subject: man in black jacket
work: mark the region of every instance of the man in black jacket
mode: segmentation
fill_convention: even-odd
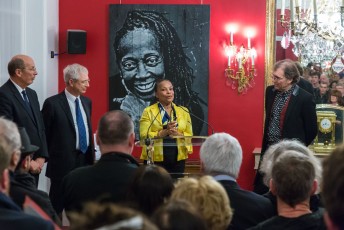
[[[62,182],[62,189],[61,193],[64,197],[63,202],[66,211],[75,210],[80,210],[85,202],[92,200],[108,201],[113,202],[119,202],[124,201],[126,190],[134,173],[139,165],[131,155],[135,142],[134,124],[129,115],[122,111],[118,110],[114,110],[103,115],[99,122],[96,138],[101,154],[100,160],[95,164],[91,166],[82,167],[74,170],[65,176]]]
[[[269,146],[283,139],[297,139],[307,146],[312,143],[317,134],[317,120],[314,97],[297,85],[300,75],[296,66],[292,60],[286,59],[277,62],[274,66],[272,76],[274,85],[267,87],[265,95],[265,123],[261,159],[263,158],[264,153]],[[263,183],[261,175],[258,168],[254,184],[254,191],[260,194],[267,193],[268,189]]]
[[[237,139],[226,133],[216,133],[207,138],[207,139],[202,145],[200,152],[200,158],[205,172],[213,176],[215,180],[221,183],[229,196],[231,207],[234,211],[233,218],[228,228],[228,229],[235,230],[246,229],[255,225],[269,218],[274,215],[274,210],[271,202],[266,198],[253,192],[240,188],[236,181],[239,173],[242,161],[242,149]]]

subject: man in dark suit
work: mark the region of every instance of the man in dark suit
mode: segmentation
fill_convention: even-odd
[[[317,134],[317,119],[314,99],[313,96],[301,88],[296,84],[300,76],[297,68],[293,61],[286,59],[278,62],[274,65],[272,77],[274,85],[267,87],[265,95],[265,112],[266,114],[261,159],[269,146],[283,139],[297,139],[307,146],[312,143]],[[262,181],[262,177],[258,166],[254,186],[254,191],[260,194],[265,194],[268,190]]]
[[[39,150],[34,155],[30,165],[30,173],[35,175],[37,186],[38,184],[38,176],[41,171],[45,161],[48,156],[46,140],[44,129],[44,125],[41,113],[40,112],[40,106],[36,92],[28,87],[28,86],[32,84],[36,77],[37,73],[33,59],[31,57],[24,55],[15,55],[8,64],[8,71],[10,78],[5,84],[0,87],[0,115],[13,121],[20,127],[24,127],[28,133],[33,144],[38,146]]]
[[[239,173],[242,161],[242,149],[237,139],[226,133],[216,133],[207,138],[200,150],[200,157],[204,172],[211,175],[223,185],[229,197],[231,206],[234,211],[233,217],[228,229],[246,229],[255,225],[273,216],[274,214],[273,204],[266,198],[258,194],[240,188],[236,181]]]
[[[89,86],[89,78],[87,68],[78,64],[67,65],[63,71],[66,88],[60,93],[45,100],[42,111],[44,121],[48,147],[48,151],[50,156],[47,167],[46,176],[50,178],[51,184],[49,195],[55,209],[58,213],[62,212],[62,196],[60,189],[61,182],[64,176],[74,169],[79,167],[93,164],[94,160],[94,149],[92,140],[91,115],[92,105],[91,100],[83,95]],[[81,117],[83,122],[78,123]]]
[[[13,154],[16,154],[18,160],[20,157],[20,148],[21,146],[19,133],[15,123],[0,117],[0,223],[1,229],[54,229],[53,223],[36,216],[25,214],[21,210],[9,197],[10,185],[9,180],[9,171],[8,169],[11,158]]]
[[[66,211],[75,210],[80,210],[85,202],[93,200],[116,202],[124,201],[126,190],[138,166],[138,164],[131,155],[135,141],[134,125],[132,119],[125,112],[118,110],[114,110],[103,115],[99,122],[96,136],[96,140],[101,153],[101,158],[95,165],[79,168],[74,170],[64,177],[62,184],[62,193],[64,197],[64,207]]]

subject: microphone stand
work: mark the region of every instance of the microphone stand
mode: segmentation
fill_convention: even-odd
[[[159,107],[159,112],[157,113],[152,121],[149,126],[147,130],[147,132],[145,140],[144,140],[145,142],[147,154],[147,165],[151,165],[154,164],[154,158],[153,160],[154,150],[154,146],[153,148],[154,141],[150,138],[148,137],[149,131],[154,122],[159,114],[160,114],[161,110]]]
[[[178,105],[175,105],[191,115],[196,118],[203,123],[204,123],[210,127],[212,132],[212,134],[216,133],[214,132],[214,128],[207,122],[194,114],[191,112],[187,110],[182,106]]]

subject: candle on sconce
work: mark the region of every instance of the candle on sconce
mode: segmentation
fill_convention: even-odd
[[[231,54],[229,52],[228,57],[228,67],[232,66],[230,65],[231,63]]]
[[[233,43],[233,31],[230,31],[230,44],[232,47]]]
[[[296,0],[295,8],[296,7],[300,7],[301,5],[301,0]]]
[[[255,62],[254,58],[256,57],[256,51],[253,47],[251,50],[251,62],[253,67],[255,64],[254,60]]]
[[[293,22],[294,22],[295,9],[294,8],[294,0],[290,0],[290,21]]]
[[[248,49],[252,48],[251,47],[250,35],[248,35]]]
[[[279,14],[284,15],[285,15],[285,0],[282,0],[281,3],[281,13]],[[343,1],[344,1],[344,0],[343,0]]]
[[[314,15],[316,19],[317,11],[317,1],[315,0],[313,0],[313,3]]]

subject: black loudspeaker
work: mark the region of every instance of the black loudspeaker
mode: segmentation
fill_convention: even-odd
[[[87,32],[83,30],[67,30],[67,53],[70,54],[85,54],[86,52],[86,44]]]

